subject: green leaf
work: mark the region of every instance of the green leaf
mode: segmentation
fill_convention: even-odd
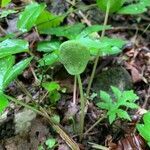
[[[113,13],[119,10],[125,2],[125,0],[106,0],[108,1],[104,0],[96,0],[97,4],[101,11],[102,10],[104,12],[106,12],[107,4],[107,2],[110,2],[110,7],[109,12],[112,13]]]
[[[39,65],[42,66],[48,66],[46,65],[50,66],[57,62],[58,62],[59,58],[58,53],[59,52],[55,51],[49,54],[45,54],[43,58],[39,60]]]
[[[149,127],[144,125],[145,124],[137,124],[136,127],[138,130],[140,134],[146,141],[150,142],[150,133],[149,135],[150,131]]]
[[[1,0],[1,1],[0,5],[1,3],[1,7],[5,7],[12,1],[10,0]]]
[[[1,91],[0,93],[0,113],[2,113],[6,107],[7,107],[9,103],[7,99]]]
[[[77,40],[79,38],[87,37],[85,36],[91,35],[89,34],[96,32],[104,30],[103,29],[107,30],[112,28],[111,27],[110,25],[105,26],[101,25],[94,25],[87,27],[77,36]]]
[[[147,6],[145,7],[150,6],[150,0],[140,0],[140,2],[141,4]]]
[[[138,105],[134,103],[127,102],[123,105],[125,106],[132,109],[137,109],[139,106]]]
[[[112,103],[112,100],[109,94],[104,91],[100,91],[100,98],[106,103]]]
[[[28,52],[28,48],[29,46],[27,41],[15,39],[8,39],[4,40],[4,41],[0,43],[0,58],[5,57],[9,55],[10,55],[23,52]]]
[[[49,92],[51,92],[55,90],[59,90],[60,89],[60,85],[56,82],[46,82],[41,85]]]
[[[116,113],[114,112],[112,113],[110,113],[109,116],[109,122],[111,125],[116,118]]]
[[[122,93],[122,97],[120,101],[125,101],[126,102],[127,101],[131,102],[135,102],[139,97],[135,94],[133,90],[129,90],[131,91],[125,91]]]
[[[5,76],[9,69],[10,70],[11,69],[15,61],[15,57],[13,56],[8,56],[10,57],[5,57],[0,59],[0,91],[4,89],[3,85],[4,79]]]
[[[56,139],[52,138],[49,138],[48,141],[47,139],[45,143],[49,149],[53,148],[54,147],[56,143]]]
[[[50,100],[51,104],[55,105],[57,101],[61,98],[61,96],[59,92],[55,90],[56,91],[52,91],[49,95]]]
[[[111,86],[111,88],[115,96],[115,97],[117,100],[120,99],[120,98],[122,94],[122,93],[117,87]]]
[[[43,4],[39,4],[34,2],[35,3],[32,3],[26,6],[24,11],[20,14],[19,19],[17,23],[17,24],[18,30],[19,28],[22,32],[26,32],[28,31],[34,26],[37,19],[42,12],[46,6],[46,5],[42,3]]]
[[[1,13],[0,11],[0,18],[2,18],[6,17],[10,14],[17,13],[17,11],[9,9],[5,10],[4,9]]]
[[[118,12],[120,14],[129,14],[133,15],[140,14],[147,11],[147,9],[145,5],[142,5],[140,2],[136,4],[132,4],[121,8]]]
[[[77,24],[66,26],[59,27],[51,28],[46,32],[43,33],[48,34],[59,36],[64,37],[65,37],[69,39],[75,39],[82,31],[85,27],[85,25],[80,23]]]
[[[40,42],[39,42],[37,47],[37,51],[39,51],[42,52],[40,51],[45,52],[51,52],[59,49],[59,47],[61,43],[58,41],[42,41]]]
[[[146,112],[148,113],[145,113],[143,119],[145,124],[150,125],[150,112]]]
[[[131,121],[130,117],[127,112],[121,109],[117,109],[117,112],[116,112],[119,118],[127,119],[127,120]]]
[[[82,73],[85,69],[87,65],[89,60],[90,60],[90,53],[88,49],[83,45],[77,41],[75,40],[69,40],[71,41],[67,41],[61,44],[60,49],[60,57],[59,57],[61,62],[64,66],[68,72],[69,74],[74,75],[78,75]]]
[[[104,109],[109,110],[111,106],[110,105],[110,104],[102,102],[100,102],[96,104],[98,107]]]
[[[118,38],[109,38],[105,37],[100,39],[101,44],[100,55],[103,56],[109,55],[116,54],[122,51],[121,50],[121,49],[126,42],[126,41],[123,40]]]
[[[16,64],[10,69],[7,71],[4,77],[3,86],[5,88],[20,74],[22,73],[25,68],[29,65],[31,60],[32,60],[32,58],[28,58],[24,60],[23,60],[20,62]]]
[[[49,29],[53,27],[57,27],[63,20],[65,16],[63,15],[55,15],[45,10],[39,15],[39,16],[36,21],[36,25],[38,30],[40,33],[45,33],[46,35],[48,31],[49,33]]]
[[[90,54],[93,55],[97,56],[95,55],[97,55],[99,50],[100,50],[102,42],[101,44],[100,40],[96,39],[93,39],[89,37],[84,37],[86,38],[81,38],[76,40],[81,43],[81,44],[85,46],[90,50]]]

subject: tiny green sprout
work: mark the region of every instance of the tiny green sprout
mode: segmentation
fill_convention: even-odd
[[[104,12],[106,12],[108,3],[109,3],[109,12],[112,13],[113,13],[119,10],[125,2],[127,0],[97,0],[97,4],[100,9]]]
[[[79,86],[80,94],[80,101],[81,105],[80,121],[81,119],[80,124],[80,141],[82,140],[83,136],[84,125],[84,121],[85,113],[84,114],[85,106],[85,102],[83,93],[83,89],[81,80],[80,75],[85,69],[90,58],[90,53],[89,49],[85,46],[83,45],[79,42],[75,40],[69,40],[71,41],[67,41],[62,44],[61,43],[60,50],[60,60],[68,72],[69,74],[74,75],[77,77]]]
[[[69,40],[71,41],[67,41],[61,44],[60,49],[60,60],[61,62],[65,67],[69,74],[74,75],[78,75],[82,73],[85,69],[90,58],[90,52],[87,47],[83,45],[75,40]]]
[[[107,110],[107,115],[109,119],[110,124],[118,118],[126,119],[130,121],[131,120],[129,115],[128,115],[127,111],[123,110],[122,107],[123,106],[127,107],[128,108],[135,109],[139,107],[137,106],[139,105],[135,104],[135,102],[138,98],[138,96],[132,91],[134,90],[124,91],[120,91],[117,87],[111,86],[112,92],[113,90],[114,98],[113,100],[112,98],[108,93],[104,91],[100,91],[100,97],[102,101],[103,102],[99,102],[98,101],[97,106],[103,109]]]

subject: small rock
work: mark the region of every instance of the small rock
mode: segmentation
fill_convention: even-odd
[[[16,114],[14,119],[15,127],[15,132],[16,134],[20,133],[21,134],[25,132],[27,133],[29,130],[30,125],[31,127],[31,121],[36,117],[36,113],[31,110],[27,109],[22,110],[24,111],[17,113],[19,114]]]
[[[98,93],[99,96],[99,91],[102,90],[108,92],[109,94],[113,94],[112,93],[110,86],[115,86],[119,88],[119,89],[123,91],[124,90],[130,90],[132,87],[132,80],[130,75],[123,67],[117,66],[119,67],[114,67],[108,68],[108,69],[103,71],[99,74],[98,74],[94,80],[93,85],[93,91]]]

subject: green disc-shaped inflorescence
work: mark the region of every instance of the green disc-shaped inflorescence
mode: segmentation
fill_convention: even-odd
[[[82,73],[85,69],[90,58],[90,52],[87,47],[81,44],[81,43],[74,40],[69,40],[71,41],[67,41],[61,44],[60,49],[60,60],[61,62],[65,67],[69,74],[74,75],[78,75]]]
[[[106,12],[107,6],[108,1],[110,4],[109,12],[112,13],[113,13],[119,10],[123,4],[124,4],[126,0],[97,0],[97,4],[100,9],[104,12]]]

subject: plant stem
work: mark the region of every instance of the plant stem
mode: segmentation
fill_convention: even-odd
[[[104,119],[108,116],[103,115],[105,116],[100,117],[88,130],[83,134],[86,135],[96,126]]]
[[[85,115],[84,112],[85,108],[85,104],[83,92],[83,89],[81,80],[80,75],[77,75],[78,82],[79,86],[80,94],[80,109],[81,107],[80,111],[81,109],[80,120],[80,142],[82,140],[83,136],[84,123],[84,119]]]
[[[89,96],[89,95],[91,87],[94,77],[96,70],[97,65],[99,60],[99,50],[95,60],[92,72],[90,78],[88,85],[86,94],[87,96],[88,98]],[[104,37],[105,33],[105,26],[107,25],[109,13],[110,5],[110,1],[107,2],[107,7],[104,21],[103,25],[103,29],[101,34],[101,38]]]
[[[73,96],[73,104],[76,104],[76,95],[77,83],[77,79],[75,75],[74,78],[74,83]]]

